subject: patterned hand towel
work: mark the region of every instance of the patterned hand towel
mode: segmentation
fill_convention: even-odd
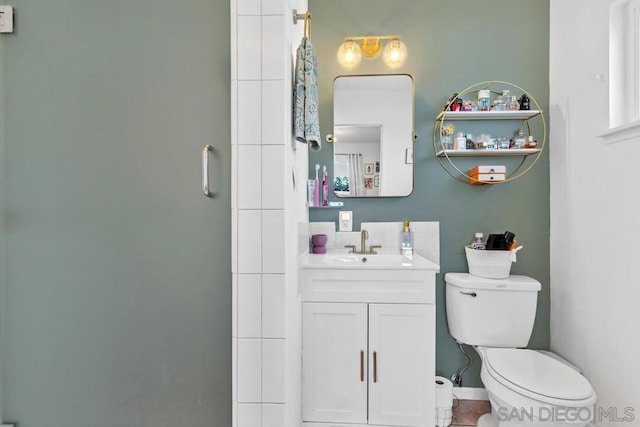
[[[294,121],[295,136],[298,141],[308,143],[311,151],[319,151],[321,148],[317,103],[317,65],[316,58],[312,44],[308,38],[303,37],[296,55],[295,84]]]

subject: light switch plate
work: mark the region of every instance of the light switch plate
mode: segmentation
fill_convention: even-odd
[[[339,211],[339,231],[344,231],[348,232],[352,231],[353,219],[353,215],[352,211]]]
[[[13,7],[6,5],[0,5],[0,33],[13,33],[14,28],[13,15],[14,17],[13,11]]]

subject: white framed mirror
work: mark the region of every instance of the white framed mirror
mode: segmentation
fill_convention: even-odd
[[[334,153],[334,193],[339,197],[395,197],[408,196],[413,190],[414,106],[414,82],[412,76],[405,74],[392,74],[390,75],[361,75],[339,76],[334,80],[333,115],[334,131],[333,135]]]

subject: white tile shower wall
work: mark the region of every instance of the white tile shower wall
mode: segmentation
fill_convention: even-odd
[[[262,86],[261,102],[262,116],[261,121],[262,125],[261,134],[262,144],[269,145],[284,145],[288,128],[286,126],[286,119],[289,115],[287,105],[285,101],[285,83],[284,79],[263,81]]]
[[[262,257],[262,247],[261,243],[262,229],[262,216],[260,210],[246,210],[238,209],[237,229],[238,265],[238,273],[261,273]]]
[[[262,51],[261,46],[261,20],[260,16],[246,16],[238,15],[236,28],[237,36],[235,57],[237,61],[237,80],[261,80],[261,55]]]
[[[292,19],[288,16],[282,15],[269,15],[261,17],[261,34],[262,38],[261,43],[262,49],[261,56],[262,80],[276,80],[285,78],[287,61],[290,59],[284,54],[286,46],[286,40],[285,35],[287,32],[287,27],[284,22],[286,18]]]
[[[238,278],[237,290],[238,330],[238,338],[262,338],[262,276],[259,274],[241,274]]]
[[[262,373],[262,340],[258,339],[244,339],[238,338],[237,359],[238,368],[237,373],[237,398],[239,403],[261,403]]]
[[[285,392],[284,388],[285,380],[285,339],[264,339],[262,343],[262,397],[261,401],[264,403],[285,403]]]
[[[237,170],[238,190],[237,203],[239,209],[260,209],[262,198],[261,184],[257,181],[256,177],[261,175],[262,153],[262,147],[259,145],[240,145],[237,147],[238,155],[238,163]]]
[[[262,427],[281,427],[285,425],[285,408],[283,404],[262,404]]]
[[[285,273],[284,268],[285,262],[284,258],[285,244],[285,231],[284,210],[262,210],[262,273]]]
[[[233,324],[233,427],[291,427],[299,425],[299,378],[287,376],[290,371],[299,371],[295,328],[291,329],[286,322],[290,312],[296,314],[297,280],[295,260],[300,251],[299,227],[284,226],[309,220],[304,204],[304,193],[300,193],[294,181],[301,171],[306,172],[307,150],[297,150],[291,136],[291,82],[293,54],[302,35],[302,25],[294,26],[291,17],[292,9],[306,11],[306,0],[231,0],[232,182],[232,255],[234,319]],[[306,231],[301,239],[309,239]],[[304,178],[299,186],[304,190]]]
[[[262,209],[285,209],[284,198],[283,184],[285,176],[285,145],[279,145],[277,146],[262,146],[262,172],[261,187]]]
[[[261,145],[261,99],[262,95],[261,82],[250,80],[238,80],[237,102],[237,106],[239,113],[237,117],[238,125],[237,131],[238,137],[238,144],[243,145]]]
[[[264,274],[262,280],[262,338],[285,338],[286,334],[285,329],[285,276],[282,274]]]
[[[261,425],[261,421],[262,415],[261,413],[262,409],[260,404],[237,404],[237,427],[257,427]]]

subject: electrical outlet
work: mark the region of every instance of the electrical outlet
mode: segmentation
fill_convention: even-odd
[[[352,211],[339,211],[339,231],[346,231],[348,232],[352,231],[353,220],[353,216]]]
[[[13,6],[4,5],[0,5],[0,33],[13,33],[14,27],[13,10]]]

